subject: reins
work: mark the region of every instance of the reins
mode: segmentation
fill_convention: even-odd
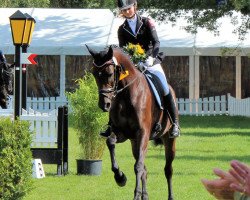
[[[103,95],[107,97],[107,95],[105,94],[111,93],[115,93],[111,96],[114,98],[120,93],[134,83],[138,78],[139,77],[136,77],[130,82],[122,88],[120,89],[118,89],[119,77],[121,72],[121,68],[122,69],[124,68],[119,64],[118,63],[115,57],[112,58],[112,59],[108,61],[101,65],[97,65],[94,61],[93,64],[94,66],[100,68],[102,68],[109,65],[113,65],[114,67],[114,82],[115,82],[114,86],[110,88],[104,89],[99,90],[99,94]],[[144,74],[146,70],[145,68],[142,72]]]

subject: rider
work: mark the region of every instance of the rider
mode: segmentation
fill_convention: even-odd
[[[126,19],[124,23],[120,26],[118,30],[118,34],[119,46],[122,47],[126,46],[129,43],[136,44],[140,44],[145,51],[148,57],[145,62],[145,66],[147,67],[147,70],[156,75],[161,81],[164,92],[164,101],[166,102],[167,110],[170,116],[172,124],[172,130],[169,137],[174,138],[180,136],[180,131],[178,119],[178,113],[175,101],[170,91],[165,74],[160,64],[162,60],[162,56],[159,54],[159,50],[160,44],[154,24],[151,19],[138,15],[136,11],[137,7],[137,0],[118,0],[118,6],[120,10],[122,16]],[[110,125],[105,132],[100,133],[101,136],[108,137],[110,134]]]
[[[4,55],[0,49],[0,61],[4,63],[6,63],[6,59]]]

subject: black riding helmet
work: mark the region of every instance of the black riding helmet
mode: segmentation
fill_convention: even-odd
[[[133,6],[136,2],[136,0],[118,0],[118,8],[121,10],[127,9]]]

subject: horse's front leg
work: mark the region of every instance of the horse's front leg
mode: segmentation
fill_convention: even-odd
[[[117,137],[113,134],[106,140],[106,143],[110,153],[111,163],[111,168],[114,173],[114,177],[116,181],[117,184],[121,187],[125,186],[126,184],[127,179],[125,175],[122,171],[119,170],[119,167],[115,158],[115,145],[117,141]]]
[[[144,162],[147,149],[148,142],[149,138],[144,136],[140,140],[136,141],[131,141],[133,153],[133,155],[136,160],[134,167],[134,169],[136,177],[136,184],[134,194],[134,200],[140,200],[140,199],[144,200],[148,200],[148,194],[146,189],[147,173],[146,166],[145,168]],[[141,189],[141,185],[142,183],[142,187]]]

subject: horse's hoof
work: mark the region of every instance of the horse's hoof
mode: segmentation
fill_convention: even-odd
[[[142,198],[142,200],[149,200],[148,194],[147,193],[143,193]]]
[[[134,198],[133,200],[141,200],[141,195],[137,194]]]
[[[120,173],[116,173],[114,176],[115,179],[118,186],[122,187],[126,185],[127,179],[124,173],[122,172]]]

